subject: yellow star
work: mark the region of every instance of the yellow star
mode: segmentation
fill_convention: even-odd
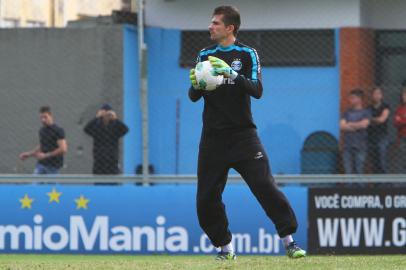
[[[85,198],[82,194],[80,197],[80,198],[75,200],[77,208],[78,209],[84,208],[82,209],[87,209],[87,204],[88,204],[90,200]]]
[[[21,202],[21,208],[23,209],[27,208],[31,209],[31,205],[34,200],[35,199],[29,198],[27,194],[25,194],[25,195],[22,199],[18,200]]]
[[[59,199],[59,198],[62,194],[61,192],[57,192],[55,188],[54,189],[53,187],[52,192],[48,192],[47,194],[49,197],[49,203],[50,203],[54,201],[58,203],[60,202]]]

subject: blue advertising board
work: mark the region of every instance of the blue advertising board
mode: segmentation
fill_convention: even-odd
[[[164,254],[201,254],[216,252],[198,225],[195,208],[195,198],[196,186],[192,184],[140,186],[130,184],[109,186],[105,185],[39,185],[2,185],[0,191],[0,253],[66,253],[89,254],[93,253]],[[277,235],[273,226],[245,184],[229,184],[224,193],[223,199],[226,206],[236,251],[240,254],[284,254],[281,242]],[[295,238],[303,247],[307,247],[307,187],[286,187],[282,190],[290,200],[295,211],[300,225]]]

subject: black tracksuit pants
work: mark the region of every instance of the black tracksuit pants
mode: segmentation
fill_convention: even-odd
[[[262,145],[258,137],[255,129],[248,129],[243,131],[228,133],[209,134],[203,131],[199,149],[198,168],[197,211],[200,225],[211,241],[213,245],[217,247],[225,245],[230,242],[232,237],[228,227],[228,221],[225,210],[225,206],[222,202],[222,195],[227,179],[228,172],[230,168],[235,169],[243,178],[265,211],[267,215],[273,222],[280,237],[283,237],[296,231],[297,227],[297,223],[295,215],[288,201],[282,192],[278,188],[273,177],[272,177],[268,158]]]

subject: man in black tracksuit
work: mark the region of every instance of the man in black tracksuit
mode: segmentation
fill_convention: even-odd
[[[262,96],[261,67],[256,50],[241,43],[235,39],[240,23],[239,11],[235,7],[227,6],[220,6],[214,10],[213,16],[209,28],[211,39],[217,42],[217,45],[206,48],[199,53],[198,62],[209,60],[217,74],[224,75],[223,84],[212,91],[202,90],[196,79],[194,69],[191,70],[190,77],[192,84],[189,90],[189,96],[193,103],[204,97],[203,127],[199,149],[198,169],[197,211],[200,225],[208,236],[214,246],[222,248],[216,259],[227,260],[236,258],[231,243],[231,233],[228,227],[228,223],[222,198],[222,193],[225,187],[229,169],[233,168],[242,176],[268,216],[274,223],[278,233],[284,243],[289,257],[294,258],[305,257],[305,251],[299,248],[293,240],[291,235],[297,230],[297,223],[295,215],[286,197],[279,191],[271,174],[268,157],[257,135],[256,126],[253,121],[251,110],[251,97],[258,99]]]
[[[97,113],[96,117],[88,122],[84,128],[84,132],[93,138],[93,174],[100,175],[108,174],[109,175],[119,174],[120,170],[118,166],[119,158],[119,141],[128,131],[128,127],[121,121],[117,117],[116,113],[114,112],[109,104],[104,104]]]

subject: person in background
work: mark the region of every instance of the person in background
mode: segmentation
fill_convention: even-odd
[[[343,161],[344,169],[346,174],[360,174],[364,173],[364,165],[367,149],[367,129],[370,123],[371,114],[370,110],[363,108],[363,102],[364,92],[360,89],[354,89],[350,91],[349,100],[350,108],[346,111],[343,114],[340,121],[340,128],[343,133]]]
[[[58,174],[60,169],[63,165],[63,157],[67,150],[67,143],[65,137],[65,133],[63,129],[54,123],[54,119],[49,106],[44,106],[40,108],[40,119],[42,126],[39,131],[39,145],[30,151],[24,152],[19,155],[20,160],[25,160],[30,157],[34,157],[38,160],[33,174]]]
[[[119,139],[125,135],[128,131],[128,127],[121,121],[117,117],[116,113],[114,112],[109,104],[103,104],[97,112],[96,117],[88,122],[84,128],[84,132],[93,138],[93,174],[106,174],[110,175],[119,174],[120,170],[118,165],[119,157]]]
[[[399,162],[401,163],[400,169],[400,173],[406,173],[406,83],[403,84],[403,89],[401,93],[400,104],[397,108],[395,112],[394,119],[394,124],[397,129],[397,136],[399,148],[399,153],[398,157],[400,158]]]
[[[390,111],[390,106],[383,101],[383,93],[382,88],[376,87],[372,89],[371,96],[371,103],[368,108],[371,112],[371,116],[370,124],[367,129],[368,133],[368,155],[371,162],[371,168],[373,173],[387,173],[387,159],[388,137],[388,122]]]

